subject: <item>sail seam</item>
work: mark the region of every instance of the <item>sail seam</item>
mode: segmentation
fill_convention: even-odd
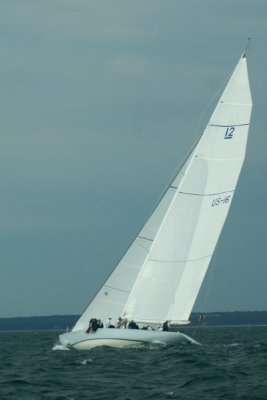
[[[222,128],[232,127],[247,126],[249,126],[249,123],[243,123],[241,124],[230,124],[226,125],[214,124],[209,124],[209,126],[216,127],[224,127]]]
[[[243,106],[251,106],[251,103],[242,103],[226,102],[228,101],[221,100],[220,103],[222,104],[233,105],[242,107]]]
[[[228,193],[232,193],[236,190],[230,190],[228,191],[220,192],[207,194],[191,193],[187,192],[183,192],[179,191],[178,193],[186,195],[196,196],[203,197],[207,197],[211,196],[220,195]]]
[[[195,158],[198,158],[208,160],[212,160],[222,162],[220,161],[224,162],[225,160],[225,162],[237,160],[243,160],[244,157],[227,158],[219,158],[207,157],[199,155],[196,155]]]
[[[206,157],[199,155],[201,156],[195,156],[195,158],[201,158],[201,160],[207,160],[220,161],[224,162],[225,160],[225,162],[238,160],[242,160],[245,158],[243,157],[226,158],[218,158],[210,157]]]
[[[179,263],[192,262],[202,260],[208,258],[209,258],[213,255],[207,255],[199,258],[193,259],[177,260],[166,260],[154,259],[149,260],[153,262],[170,263]]]

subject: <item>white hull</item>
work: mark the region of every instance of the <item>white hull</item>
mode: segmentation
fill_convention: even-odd
[[[59,338],[61,344],[66,347],[74,348],[78,350],[88,350],[98,346],[105,346],[121,348],[124,347],[134,347],[139,345],[155,343],[156,344],[165,344],[173,345],[187,342],[196,343],[192,338],[179,332],[170,332],[127,329],[99,329],[94,333],[90,333],[88,334],[83,331],[77,331],[61,334]]]

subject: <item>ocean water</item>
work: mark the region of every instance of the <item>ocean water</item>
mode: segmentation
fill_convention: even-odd
[[[97,348],[84,352],[72,350],[52,350],[60,347],[55,346],[58,334],[54,332],[20,332],[0,333],[0,400],[33,400],[46,399],[69,400],[98,399],[116,400],[177,399],[183,400],[204,399],[230,399],[267,400],[267,326],[262,327],[215,327],[187,328],[184,332],[194,337],[202,345],[188,344],[176,346],[166,346],[152,345],[136,348],[127,349]]]

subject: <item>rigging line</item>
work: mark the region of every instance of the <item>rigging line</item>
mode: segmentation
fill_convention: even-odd
[[[210,273],[210,277],[207,283],[207,288],[206,293],[203,300],[202,305],[202,309],[204,309],[206,305],[208,297],[210,293],[211,286],[213,282],[215,269],[216,265],[218,251],[217,248],[218,248],[216,245],[214,252],[214,254],[211,261]]]
[[[196,143],[192,146],[191,147],[184,158],[180,161],[178,163],[171,174],[170,177],[162,191],[158,201],[157,204],[157,206],[162,199],[169,189],[177,189],[177,187],[172,184],[174,180],[182,169],[182,168],[193,150],[196,145]]]
[[[247,45],[246,45],[244,53],[247,54],[247,51],[252,49],[251,42],[252,42],[252,38],[250,37],[248,37],[247,41]]]
[[[205,292],[205,295],[201,303],[200,314],[205,314],[204,310],[207,303],[208,298],[210,293],[210,290],[212,282],[213,282],[215,269],[217,256],[217,245],[216,247],[209,267],[210,275],[210,276],[207,282],[207,288]],[[194,331],[193,331],[192,335],[193,337],[196,333],[197,329],[200,325],[200,321],[198,319],[198,322],[196,326]]]
[[[192,152],[196,146],[198,142],[198,140],[190,149],[184,158],[178,164],[175,169],[172,173],[170,178],[165,186],[162,191],[154,207],[147,220],[151,217],[159,204],[169,190],[171,189],[174,194],[175,192],[178,188],[172,184],[174,180],[178,175],[181,171],[184,165]],[[145,223],[139,231],[139,233],[141,232],[145,225]]]

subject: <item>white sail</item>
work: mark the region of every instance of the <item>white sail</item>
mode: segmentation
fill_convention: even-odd
[[[181,170],[175,178],[149,219],[120,262],[76,324],[73,331],[83,329],[88,325],[88,319],[92,317],[106,319],[109,315],[116,319],[119,315],[141,322],[160,322],[167,320],[178,322],[187,321],[192,309],[229,210],[245,155],[248,131],[252,106],[245,54],[243,55],[233,73],[203,134]]]

